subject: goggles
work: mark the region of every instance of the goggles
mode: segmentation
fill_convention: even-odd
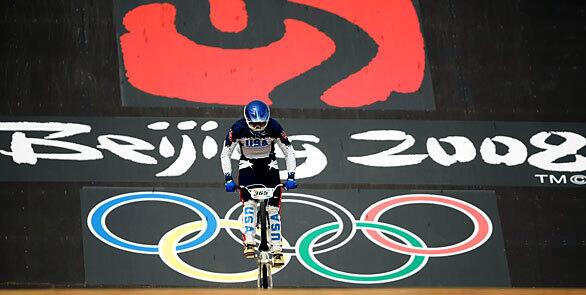
[[[254,131],[261,131],[265,129],[267,125],[267,122],[247,122],[250,129],[251,129]]]

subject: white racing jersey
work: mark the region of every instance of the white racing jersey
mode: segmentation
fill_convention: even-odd
[[[231,156],[237,146],[240,147],[241,156],[240,160],[243,161],[259,159],[268,159],[272,160],[270,165],[277,169],[275,150],[275,144],[279,146],[285,157],[286,161],[286,166],[288,174],[294,173],[296,166],[294,152],[292,145],[282,127],[276,120],[270,118],[266,128],[261,132],[252,132],[248,127],[245,120],[241,119],[235,122],[228,131],[221,154],[221,160],[223,173],[227,178],[232,176]]]

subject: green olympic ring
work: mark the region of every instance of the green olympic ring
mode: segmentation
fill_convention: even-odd
[[[312,250],[314,244],[324,236],[338,229],[340,224],[334,223],[328,223],[307,232],[302,236],[296,246],[299,260],[305,267],[316,274],[329,279],[350,283],[369,284],[374,284],[390,282],[400,280],[410,276],[416,273],[424,267],[428,260],[428,256],[415,255],[411,255],[409,260],[402,266],[394,270],[383,273],[375,274],[357,274],[345,272],[333,269],[323,264],[317,260]],[[356,221],[357,228],[366,228],[379,230],[395,236],[411,246],[419,248],[426,248],[425,243],[414,234],[405,229],[392,225],[383,223],[366,221]]]

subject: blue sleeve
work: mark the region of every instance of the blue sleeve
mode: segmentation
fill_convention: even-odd
[[[243,128],[242,124],[246,124],[242,122],[244,121],[242,120],[238,120],[240,121],[235,122],[228,131],[228,132],[225,139],[225,145],[228,146],[232,145],[232,144],[237,142],[237,139],[241,138],[243,135]]]
[[[288,146],[292,144],[291,143],[288,138],[286,133],[283,128],[279,122],[271,118],[269,124],[270,131],[272,137],[280,139],[282,143]]]
[[[228,131],[228,132],[225,139],[225,144],[226,146],[230,146],[235,142],[234,133],[234,126],[232,126]]]

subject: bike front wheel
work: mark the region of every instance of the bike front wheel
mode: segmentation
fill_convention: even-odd
[[[260,287],[263,289],[268,289],[272,288],[272,283],[270,266],[264,264],[262,265],[261,265],[259,270],[260,274]]]

